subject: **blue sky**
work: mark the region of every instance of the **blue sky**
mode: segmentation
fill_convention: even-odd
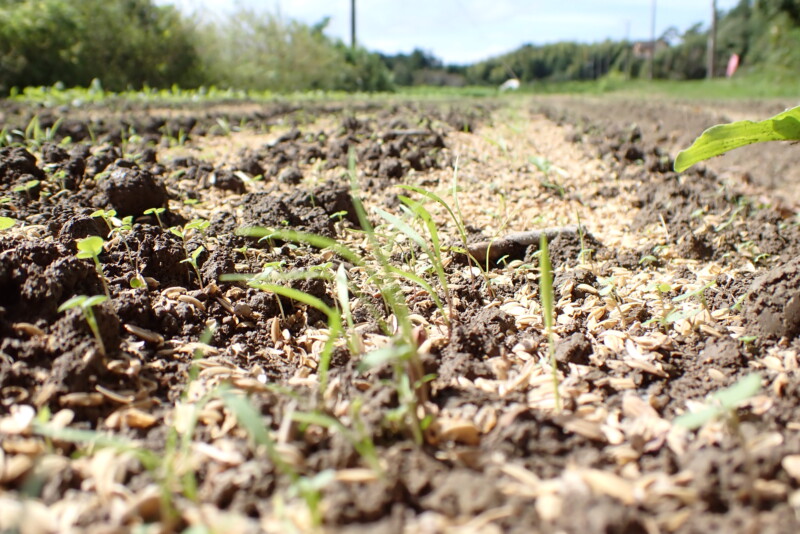
[[[359,42],[368,49],[386,53],[409,52],[416,47],[431,52],[448,63],[469,63],[512,50],[526,43],[540,44],[566,40],[593,42],[607,38],[622,39],[629,35],[632,40],[649,39],[652,0],[357,0]],[[312,24],[327,16],[331,17],[328,34],[349,42],[350,0],[179,0],[171,0],[173,4],[191,12],[209,12],[218,15],[235,10],[237,6],[280,12],[284,17]],[[656,32],[658,36],[671,26],[683,31],[697,22],[710,23],[711,2],[707,0],[656,0]],[[717,0],[718,9],[726,10],[735,6],[739,0]]]

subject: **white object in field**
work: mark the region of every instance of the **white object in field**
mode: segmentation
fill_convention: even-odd
[[[520,81],[516,78],[512,78],[507,80],[502,84],[500,85],[499,89],[501,92],[518,90],[520,86]]]

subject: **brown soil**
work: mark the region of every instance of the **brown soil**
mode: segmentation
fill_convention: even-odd
[[[123,119],[101,110],[65,112],[70,142],[0,148],[0,215],[17,223],[0,234],[0,532],[180,532],[192,527],[205,532],[304,532],[317,528],[331,532],[544,532],[594,533],[797,532],[800,491],[798,261],[800,241],[787,174],[775,177],[770,169],[796,169],[795,149],[748,153],[745,171],[722,170],[725,159],[677,176],[670,168],[674,152],[729,110],[757,119],[776,111],[760,105],[715,106],[683,103],[553,98],[423,104],[410,102],[219,107],[205,110],[135,110]],[[538,244],[515,247],[481,269],[464,261],[458,229],[444,208],[399,184],[415,185],[443,197],[460,215],[470,244],[518,233],[560,227],[549,247],[555,278],[554,355],[559,384],[556,402],[540,297]],[[425,248],[380,215],[379,209],[402,218],[402,195],[424,202],[447,249],[442,257],[447,292]],[[672,422],[753,371],[762,374],[763,390],[691,433]],[[352,323],[331,352],[327,375],[321,357],[330,329],[324,309],[343,308],[335,272],[347,274]],[[338,241],[364,260],[278,236],[258,240],[237,231],[252,226],[299,231]],[[79,309],[58,310],[73,295],[103,295],[105,278],[111,299],[94,307],[96,337]],[[227,276],[249,272],[307,296],[300,302]],[[78,239],[105,237],[99,272],[91,259],[76,258]],[[403,320],[380,295],[393,285],[411,324],[405,338],[394,331]],[[132,217],[130,229],[113,232],[93,213],[100,208]],[[415,350],[363,366],[403,339]],[[8,121],[25,120],[33,111],[15,107],[3,112]],[[355,184],[371,225],[363,224],[351,193]],[[385,261],[426,281],[387,275]],[[430,241],[421,219],[406,221]],[[354,185],[348,171],[350,153],[357,163]],[[547,173],[534,155],[552,163]],[[208,227],[188,229],[200,218]]]

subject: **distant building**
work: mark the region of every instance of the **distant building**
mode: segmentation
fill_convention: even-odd
[[[632,52],[633,50],[633,56],[638,59],[646,59],[650,57],[653,52],[653,42],[649,40],[644,41],[638,41],[633,43]],[[660,39],[655,42],[655,53],[657,53],[670,47],[669,44],[665,39]]]

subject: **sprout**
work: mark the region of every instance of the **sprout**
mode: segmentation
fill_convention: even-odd
[[[93,307],[103,303],[109,299],[104,295],[98,295],[90,297],[83,295],[79,295],[73,297],[59,306],[58,311],[61,312],[73,308],[80,308],[82,313],[100,348],[101,353],[105,356],[106,352],[105,347],[93,309]]]
[[[91,258],[94,262],[96,270],[100,277],[103,285],[106,296],[110,298],[110,293],[107,281],[104,275],[101,263],[98,256],[103,252],[104,240],[98,236],[91,236],[77,241],[77,247],[79,251],[75,256],[80,259],[86,259]]]

